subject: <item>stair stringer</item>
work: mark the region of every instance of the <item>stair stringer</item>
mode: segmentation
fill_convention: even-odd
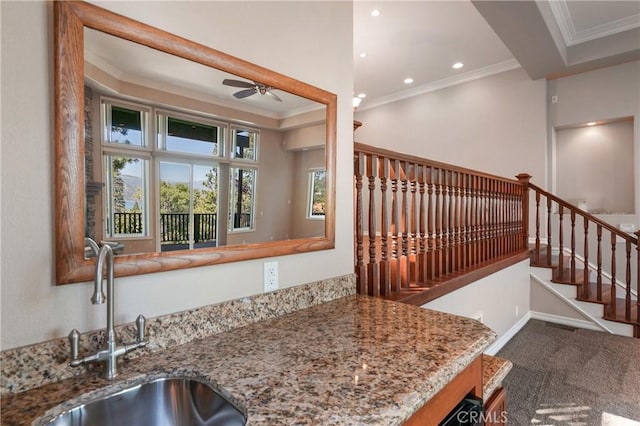
[[[530,275],[534,282],[541,286],[581,315],[595,326],[601,330],[612,334],[624,336],[633,337],[633,326],[628,324],[621,323],[607,320],[603,318],[605,305],[599,303],[595,303],[576,300],[577,292],[577,286],[572,285],[555,283],[551,281],[551,269],[547,268],[534,267],[530,267]]]

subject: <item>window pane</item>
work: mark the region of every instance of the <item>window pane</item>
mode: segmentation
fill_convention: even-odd
[[[185,120],[167,117],[166,144],[164,149],[170,151],[187,153],[192,154],[211,155],[216,156],[220,155],[219,142],[220,128],[216,126],[202,124]]]
[[[324,217],[325,213],[326,195],[326,170],[318,170],[310,173],[311,179],[309,214],[312,217]]]
[[[106,111],[109,116],[106,122],[111,124],[108,133],[108,142],[122,144],[138,146],[144,146],[143,123],[142,116],[143,112],[112,105],[107,105]]]
[[[108,236],[125,235],[147,235],[146,228],[146,208],[147,204],[146,189],[146,160],[131,157],[119,156],[106,156],[108,174],[108,200],[107,207],[109,212],[106,216],[111,219],[108,225]]]
[[[231,183],[230,216],[229,221],[231,230],[240,229],[253,229],[253,217],[255,189],[255,170],[251,169],[231,168]]]
[[[214,167],[196,165],[193,167],[194,193],[194,241],[197,247],[204,247],[215,246],[215,244],[210,244],[216,241],[217,212],[218,192],[218,169]]]
[[[190,165],[177,163],[165,162],[160,162],[160,232],[162,251],[169,249],[183,249],[187,248],[190,240],[189,220],[190,204]],[[185,246],[175,246],[177,245],[187,245]]]
[[[242,129],[233,129],[233,157],[236,158],[256,161],[257,159],[258,131]]]

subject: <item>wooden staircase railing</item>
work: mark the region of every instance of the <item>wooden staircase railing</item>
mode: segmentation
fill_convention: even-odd
[[[518,175],[518,180],[508,179],[460,167],[355,143],[354,152],[356,207],[356,270],[359,293],[422,304],[445,293],[444,288],[454,289],[478,279],[528,256],[528,186],[530,175]]]
[[[578,286],[578,300],[605,304],[605,319],[634,325],[635,336],[640,338],[640,301],[637,296],[640,273],[640,250],[638,246],[640,230],[633,235],[626,233],[529,182],[528,187],[535,192],[535,241],[532,256],[532,266],[550,267],[554,268],[553,281]],[[541,226],[542,217],[546,218],[546,226]]]

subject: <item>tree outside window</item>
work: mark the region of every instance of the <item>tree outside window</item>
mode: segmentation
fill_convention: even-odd
[[[309,195],[308,218],[324,219],[326,202],[326,169],[310,170],[309,177],[310,184],[309,189]]]

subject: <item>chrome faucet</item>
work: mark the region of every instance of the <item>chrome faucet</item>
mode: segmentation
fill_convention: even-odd
[[[107,306],[106,347],[91,355],[79,357],[79,344],[80,334],[76,328],[68,335],[71,349],[71,359],[70,366],[74,367],[93,362],[105,362],[104,377],[111,379],[117,375],[117,358],[136,349],[146,345],[145,334],[145,324],[146,320],[143,315],[139,315],[136,320],[137,333],[136,342],[129,344],[117,345],[117,338],[114,327],[114,280],[113,251],[109,244],[103,243],[101,247],[90,238],[85,238],[85,244],[91,248],[96,257],[96,267],[94,287],[94,292],[91,298],[92,304],[101,304],[105,302],[105,296],[103,290],[103,274],[106,262],[107,276],[107,291],[106,298]]]

